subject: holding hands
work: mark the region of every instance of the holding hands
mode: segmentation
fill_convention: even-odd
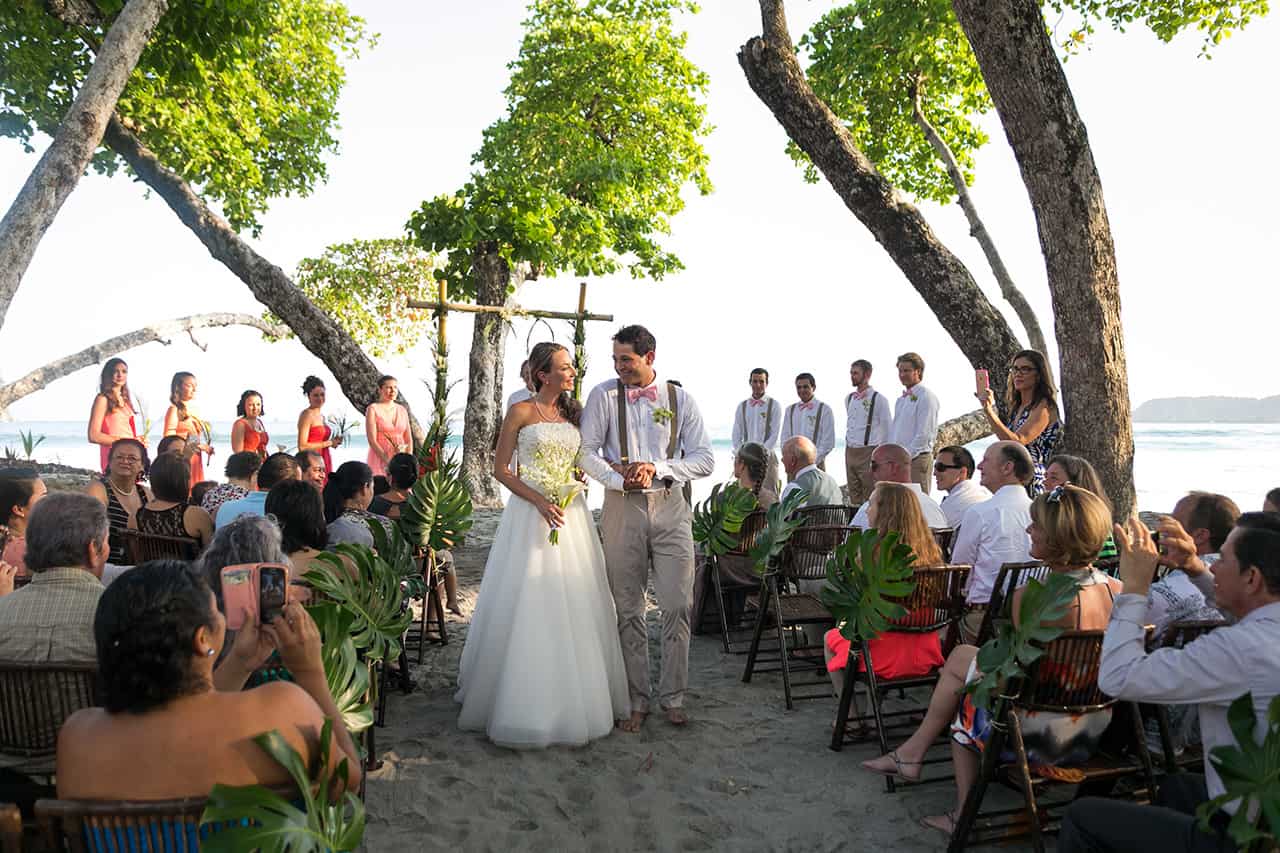
[[[652,463],[644,462],[636,462],[628,465],[614,464],[612,468],[624,478],[624,491],[641,490],[651,488],[653,478],[656,474],[656,468]]]

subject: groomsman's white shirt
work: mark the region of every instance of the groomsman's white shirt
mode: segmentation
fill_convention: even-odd
[[[656,376],[652,385],[656,390],[656,401],[643,398],[626,403],[629,458],[631,462],[651,462],[657,469],[650,492],[664,489],[662,480],[671,479],[674,486],[710,475],[715,467],[710,439],[696,403],[682,387],[676,387],[679,423],[660,423],[654,417],[654,411],[668,408],[667,383]],[[581,444],[578,462],[586,473],[609,489],[623,491],[624,478],[609,466],[621,461],[616,425],[618,416],[617,383],[611,379],[596,386],[591,392],[584,407],[580,424]],[[671,429],[678,429],[677,455],[683,451],[683,456],[667,458]]]
[[[944,512],[940,506],[930,495],[925,494],[919,484],[913,483],[901,484],[912,490],[916,497],[927,525],[932,529],[942,529],[951,527]],[[863,503],[850,523],[851,527],[859,527],[864,529],[870,526],[868,515],[869,501]]]
[[[895,405],[891,442],[905,447],[912,457],[931,452],[937,435],[940,404],[936,395],[921,383],[902,393]]]
[[[951,564],[972,566],[967,592],[967,603],[984,604],[988,602],[1001,565],[1008,562],[1026,562],[1030,560],[1030,541],[1026,529],[1030,523],[1030,499],[1023,485],[1013,484],[1003,486],[989,499],[971,506],[965,513],[953,543]]]
[[[517,403],[532,399],[533,393],[529,391],[527,387],[523,387],[511,393],[507,399],[505,408],[509,411],[511,407]]]
[[[855,391],[846,396],[847,425],[845,442],[847,447],[874,447],[889,442],[893,422],[892,401],[869,385],[860,399]],[[870,414],[872,418],[870,435],[865,443],[867,420]],[[876,397],[874,413],[871,413],[871,400]]]
[[[992,496],[989,490],[970,479],[960,481],[942,498],[941,507],[947,518],[950,526],[954,528],[959,527],[964,514],[969,507],[987,500]]]
[[[787,407],[783,419],[783,425],[779,440],[781,445],[794,436],[803,436],[811,439],[817,447],[817,458],[820,462],[834,449],[835,443],[834,417],[832,409],[829,405],[814,398],[807,404],[797,402]]]
[[[732,443],[735,454],[742,445],[749,442],[760,443],[771,451],[775,451],[782,426],[783,414],[781,404],[766,394],[753,406],[754,398],[749,398],[735,407],[735,417],[732,435]],[[770,424],[766,435],[766,422]],[[743,417],[745,402],[745,424]]]

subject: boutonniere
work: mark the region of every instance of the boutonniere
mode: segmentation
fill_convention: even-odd
[[[911,402],[917,402],[918,398],[916,394],[915,393],[911,393],[908,395]]]
[[[871,399],[865,398],[861,401],[864,411],[869,411],[871,404]]]
[[[670,422],[674,416],[674,412],[669,409],[660,407],[653,410],[652,415],[654,422],[661,425],[665,425]]]
[[[814,423],[816,420],[816,415],[806,415],[807,419],[809,423]]]

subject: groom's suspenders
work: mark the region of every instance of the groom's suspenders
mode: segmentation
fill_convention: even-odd
[[[763,444],[767,440],[768,434],[771,430],[772,420],[772,400],[767,405],[765,415],[765,422],[764,435],[761,442]],[[747,409],[748,401],[744,400],[741,404],[741,417],[743,424],[743,429],[744,443],[747,439]]]
[[[625,465],[630,464],[628,430],[626,410],[627,402],[626,389],[621,380],[616,381],[617,397],[618,433],[620,463]],[[669,408],[671,412],[670,424],[670,437],[667,450],[667,459],[675,458],[679,440],[679,416],[678,399],[675,385],[667,381]]]

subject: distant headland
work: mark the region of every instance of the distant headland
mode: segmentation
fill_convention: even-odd
[[[1218,396],[1158,398],[1144,402],[1134,410],[1133,419],[1138,422],[1173,423],[1200,423],[1213,422],[1236,423],[1280,423],[1280,395],[1260,399]]]

